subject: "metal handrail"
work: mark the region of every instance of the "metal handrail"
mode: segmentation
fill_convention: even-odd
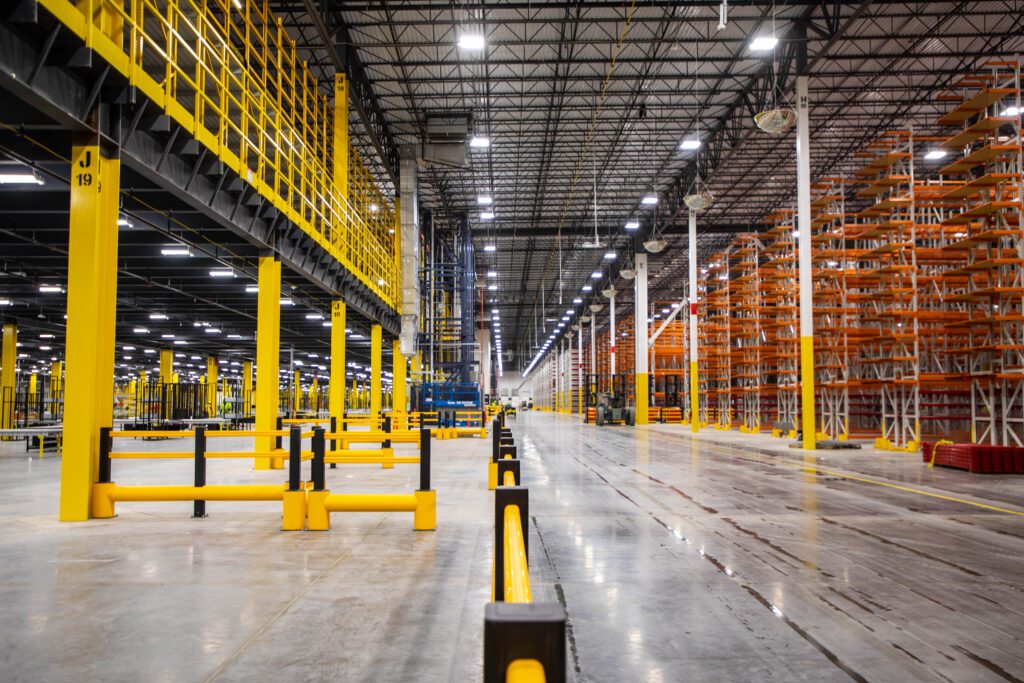
[[[356,164],[357,191],[377,196],[376,208],[361,200],[355,209],[336,186],[330,160],[333,155],[332,111],[280,19],[275,17],[265,0],[90,0],[76,3],[65,0],[39,0],[40,4],[178,124],[257,191],[391,307],[395,309],[400,291],[395,237],[388,231],[394,227],[394,206],[366,181],[365,164]]]

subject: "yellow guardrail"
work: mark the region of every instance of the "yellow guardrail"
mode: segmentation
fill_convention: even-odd
[[[265,0],[155,0],[39,0],[39,4],[153,103],[273,205],[392,308],[397,308],[400,284],[394,235],[394,207],[383,200],[359,203],[362,211],[355,209],[338,188],[330,162],[334,154],[333,113],[284,26]],[[356,167],[357,190],[366,195],[365,163]]]
[[[505,532],[504,536],[505,550],[504,576],[505,602],[522,603],[532,602],[532,596],[530,588],[529,571],[526,555],[520,508],[516,505],[507,505],[504,510],[504,520]],[[504,485],[509,486],[515,485],[513,472],[506,472]]]
[[[504,427],[502,414],[492,424],[495,448],[491,459],[501,470],[499,487],[495,491],[495,554],[492,566],[492,601],[485,610],[484,643],[484,681],[505,681],[525,683],[566,680],[565,615],[560,605],[551,603],[534,603],[529,574],[528,544],[529,497],[527,488],[522,486],[520,464],[514,457],[515,447],[511,432]],[[503,452],[500,461],[498,455],[502,445],[508,445],[510,450]]]

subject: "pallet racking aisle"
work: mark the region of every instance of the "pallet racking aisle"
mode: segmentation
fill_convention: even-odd
[[[989,60],[978,70],[960,78],[941,100],[958,102],[938,123],[959,129],[942,144],[957,153],[957,158],[941,170],[943,176],[960,179],[963,184],[947,193],[948,198],[962,201],[942,225],[958,227],[960,239],[947,247],[951,250],[966,250],[967,264],[960,272],[967,275],[967,290],[954,299],[967,305],[967,342],[962,354],[970,375],[971,437],[976,443],[1024,446],[1024,221],[1021,204],[1024,188],[1021,140],[1021,65],[1019,60]]]

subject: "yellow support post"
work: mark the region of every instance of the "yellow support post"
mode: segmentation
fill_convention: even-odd
[[[242,387],[243,391],[243,400],[248,402],[248,404],[243,412],[248,413],[252,410],[255,404],[255,398],[253,394],[253,365],[251,361],[245,361],[243,364]]]
[[[292,392],[292,417],[296,417],[298,415],[301,402],[300,371],[293,371]]]
[[[32,372],[29,379],[29,390],[28,388],[29,402],[31,403],[35,401],[35,397],[37,393],[38,380],[36,372]]]
[[[59,395],[63,388],[63,361],[54,361],[50,367],[50,386],[51,398],[56,399]]]
[[[319,417],[318,413],[319,407],[316,402],[319,388],[318,383],[318,378],[314,376],[308,393],[310,405],[314,413],[314,417]]]
[[[7,429],[13,428],[14,420],[13,410],[14,404],[13,400],[16,378],[17,350],[17,326],[13,324],[5,324],[3,328],[2,355],[2,372],[0,372],[0,396],[11,396],[10,403],[4,402],[5,409],[0,419],[0,427]]]
[[[208,356],[207,361],[206,386],[206,408],[208,417],[213,417],[218,414],[217,397],[218,374],[219,368],[216,356]]]
[[[407,413],[407,364],[405,356],[402,356],[399,339],[393,340],[393,412]]]
[[[93,485],[98,477],[99,429],[112,426],[117,267],[120,161],[91,138],[84,144],[76,139],[71,156],[71,189],[69,229],[65,400],[59,517],[61,521],[84,521],[90,518]]]
[[[259,260],[256,369],[256,405],[255,426],[257,431],[271,431],[275,429],[279,406],[278,401],[280,338],[280,316],[281,262],[273,256],[260,256]],[[283,467],[280,458],[256,457],[254,464],[256,469],[277,469]],[[257,437],[253,448],[257,452],[269,452],[275,449],[275,439],[271,437]]]
[[[159,356],[159,376],[161,384],[169,384],[173,382],[173,350],[169,349],[161,349]]]
[[[346,339],[345,335],[346,321],[346,303],[341,300],[336,300],[332,302],[331,323],[331,351],[329,391],[329,413],[332,418],[342,419],[345,408]],[[340,422],[337,428],[341,428]]]
[[[369,398],[371,415],[376,418],[380,415],[382,404],[382,385],[381,381],[382,371],[382,329],[381,324],[371,324],[371,347],[370,351],[371,373],[370,394]]]

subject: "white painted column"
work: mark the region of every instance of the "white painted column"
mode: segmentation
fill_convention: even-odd
[[[809,122],[808,76],[800,74],[797,78],[798,124],[796,141],[798,217],[798,268],[799,290],[800,340],[802,440],[804,449],[814,449],[816,445],[814,395],[813,298],[812,244],[811,225]]]
[[[639,425],[648,425],[649,382],[648,369],[649,354],[648,293],[648,266],[646,253],[636,253],[635,258],[635,278],[634,335],[635,347],[634,351],[635,367],[634,387],[636,412],[635,423]]]
[[[577,365],[578,389],[578,397],[577,401],[580,414],[583,414],[585,410],[585,398],[587,394],[585,385],[583,357],[582,353],[583,345],[583,322],[577,322],[577,347],[578,355],[576,359]]]
[[[616,336],[615,313],[615,295],[613,293],[609,300],[610,314],[610,323],[609,332],[610,336],[609,361],[609,382],[616,371],[616,347],[617,341]],[[614,393],[614,388],[613,383],[610,387],[611,391],[610,393]]]
[[[694,434],[699,431],[699,412],[698,345],[698,295],[697,262],[698,251],[697,244],[697,227],[696,212],[691,208],[689,212],[688,239],[688,251],[689,271],[688,275],[689,291],[689,356],[691,429]]]

